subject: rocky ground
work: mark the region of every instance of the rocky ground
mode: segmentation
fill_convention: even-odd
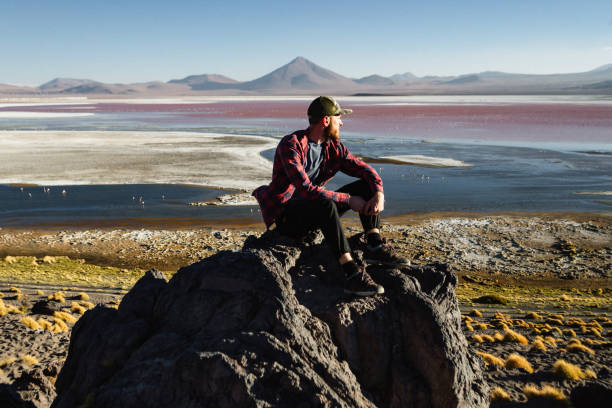
[[[383,227],[384,234],[398,251],[418,265],[440,262],[450,264],[461,278],[457,293],[462,311],[464,332],[474,350],[479,351],[486,364],[485,374],[492,388],[500,387],[514,403],[523,404],[531,393],[523,389],[529,384],[551,385],[567,395],[575,384],[591,376],[611,384],[612,349],[610,345],[610,305],[612,282],[612,216],[604,214],[539,214],[535,215],[457,216],[453,215],[397,218],[388,220]],[[259,224],[232,228],[158,228],[136,229],[84,228],[67,230],[17,229],[0,229],[0,290],[3,302],[0,308],[0,383],[11,383],[33,367],[41,367],[52,384],[66,355],[71,319],[53,312],[63,312],[77,318],[84,309],[97,302],[114,308],[122,295],[144,270],[152,268],[170,272],[225,249],[239,250],[248,236],[264,232]],[[55,270],[46,270],[44,256],[65,256],[82,264],[59,281],[50,277],[62,263],[57,257]],[[24,317],[50,322],[51,328],[26,327]],[[346,224],[348,234],[358,233],[357,220],[348,218]],[[581,372],[557,368],[559,360],[572,364]],[[32,307],[40,301],[53,307],[44,313]],[[500,299],[479,300],[475,300],[482,294],[499,295]],[[64,302],[48,299],[59,291],[63,292]],[[510,356],[515,353],[524,358],[526,362]],[[37,406],[46,406],[44,401],[34,401]],[[86,269],[86,265],[97,265],[98,269]],[[498,402],[506,398],[499,390]],[[66,331],[61,325],[56,319],[65,321]],[[90,300],[82,300],[84,292]],[[96,281],[88,277],[96,274]]]

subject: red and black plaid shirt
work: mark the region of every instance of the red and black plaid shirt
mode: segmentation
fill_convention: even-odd
[[[373,192],[383,192],[383,184],[381,179],[373,168],[351,154],[341,141],[328,141],[323,143],[321,155],[323,156],[317,185],[313,184],[304,170],[308,151],[308,135],[304,129],[282,138],[277,147],[274,159],[272,179],[271,184],[261,186],[254,190],[252,194],[258,201],[261,208],[263,219],[268,228],[281,214],[284,205],[294,194],[298,194],[301,199],[330,199],[343,206],[348,206],[350,194],[326,190],[323,186],[339,171],[353,177],[361,178],[366,181]]]

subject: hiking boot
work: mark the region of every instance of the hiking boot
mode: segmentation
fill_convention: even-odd
[[[384,293],[384,288],[380,285],[375,283],[371,276],[367,272],[364,266],[358,266],[358,270],[354,273],[346,278],[344,292],[360,296],[370,296]]]
[[[399,256],[393,248],[386,241],[386,239],[382,238],[379,244],[374,246],[370,245],[366,245],[365,252],[365,261],[370,264],[386,265],[391,266],[410,266],[410,262],[407,258]]]

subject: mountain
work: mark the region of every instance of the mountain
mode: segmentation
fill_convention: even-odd
[[[20,95],[37,93],[39,89],[26,86],[6,84],[0,84],[0,94],[7,95]]]
[[[611,71],[612,73],[612,64],[608,64],[601,66],[587,72],[594,73],[599,73]]]
[[[390,78],[385,77],[378,75],[372,75],[357,79],[356,78],[355,82],[366,85],[373,85],[377,86],[384,85],[393,85],[396,83]]]
[[[257,79],[240,84],[238,88],[244,90],[273,91],[279,91],[286,92],[292,90],[327,90],[331,91],[336,90],[347,90],[355,88],[360,85],[351,79],[338,74],[330,70],[321,67],[302,57],[298,57],[287,64]]]
[[[397,83],[410,81],[418,79],[418,77],[410,72],[405,72],[407,73],[399,74],[395,74],[390,77],[390,79]]]
[[[165,82],[157,81],[127,84],[108,84],[89,79],[56,78],[35,88],[31,88],[0,84],[0,95],[35,94],[132,95],[138,97],[152,96],[213,95],[304,95],[323,94],[346,95],[356,94],[365,95],[491,94],[577,94],[581,93],[602,94],[612,94],[612,63],[585,72],[561,74],[523,74],[489,71],[452,76],[428,76],[418,77],[409,72],[386,77],[375,74],[357,79],[352,79],[322,67],[302,57],[298,57],[287,64],[265,75],[250,81],[240,82],[219,74],[209,74],[193,75]]]
[[[201,75],[193,75],[180,79],[176,79],[168,81],[169,84],[186,84],[193,90],[205,90],[231,88],[231,84],[239,84],[239,81],[230,78],[219,74],[203,74]]]
[[[87,79],[61,78],[56,78],[52,80],[43,84],[38,87],[40,90],[47,91],[60,91],[84,85],[91,84],[99,83],[99,82]]]

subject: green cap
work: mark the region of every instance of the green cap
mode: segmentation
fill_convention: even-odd
[[[311,119],[317,120],[326,116],[334,116],[353,113],[351,109],[342,109],[338,103],[333,97],[329,96],[320,96],[313,100],[310,105],[307,112],[308,118]]]

